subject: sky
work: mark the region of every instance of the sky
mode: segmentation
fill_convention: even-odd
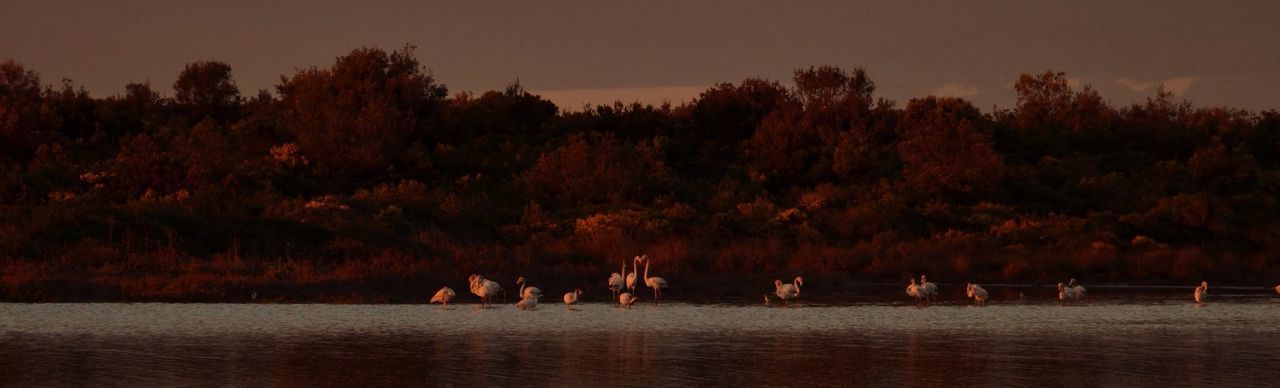
[[[625,1],[385,1],[363,2],[293,1],[126,1],[0,0],[0,60],[12,59],[39,73],[46,84],[58,84],[63,77],[99,96],[121,94],[128,82],[147,82],[171,95],[171,84],[186,63],[215,59],[230,64],[242,94],[274,89],[282,77],[303,68],[328,66],[355,47],[375,47],[391,50],[413,44],[417,58],[452,92],[499,90],[514,81],[570,110],[588,103],[689,101],[715,83],[762,77],[788,84],[795,69],[823,65],[865,69],[878,86],[877,95],[904,103],[911,98],[933,94],[967,98],[985,110],[1014,106],[1013,82],[1022,73],[1065,72],[1074,85],[1090,85],[1114,105],[1126,105],[1152,97],[1159,85],[1199,106],[1225,106],[1253,110],[1280,108],[1280,1],[871,1]]]

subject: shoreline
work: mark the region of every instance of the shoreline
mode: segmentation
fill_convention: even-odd
[[[205,284],[185,291],[163,286],[160,290],[125,289],[118,284],[97,283],[88,279],[51,278],[36,284],[4,284],[0,291],[0,303],[273,303],[296,304],[426,304],[434,292],[444,285],[453,288],[458,295],[454,303],[471,304],[477,298],[469,292],[464,279],[432,276],[427,278],[408,275],[404,277],[309,283],[285,282],[254,284]],[[672,286],[664,290],[663,299],[684,303],[712,303],[738,300],[753,301],[773,292],[772,276],[755,274],[679,275],[666,276]],[[858,278],[844,274],[821,274],[804,277],[803,299],[813,301],[844,301],[905,299],[904,282]],[[544,303],[559,303],[562,294],[576,288],[584,289],[581,301],[591,303],[612,301],[612,295],[601,275],[592,286],[581,286],[586,278],[577,276],[550,277],[540,275],[530,278],[531,284],[544,290]],[[1081,282],[1089,291],[1090,296],[1121,297],[1126,296],[1190,294],[1196,285],[1169,281],[1146,282],[1098,283]],[[979,283],[992,292],[992,300],[1017,300],[1021,297],[1040,299],[1056,299],[1056,283],[994,283]],[[1248,294],[1275,294],[1274,285],[1233,284],[1219,286],[1210,281],[1211,289]],[[943,300],[964,300],[964,282],[934,281],[939,287]],[[639,284],[636,291],[641,303],[652,302],[651,290]],[[518,300],[513,282],[499,282],[507,288],[507,304]],[[183,277],[175,277],[168,280],[181,283]]]

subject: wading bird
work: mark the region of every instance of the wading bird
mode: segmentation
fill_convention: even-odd
[[[612,292],[614,301],[618,299],[618,295],[622,287],[624,281],[624,277],[625,276],[621,275],[626,273],[625,262],[624,258],[621,273],[617,272],[611,273],[607,281],[608,287]]]
[[[644,276],[645,284],[654,291],[655,299],[654,303],[658,304],[661,297],[661,288],[668,288],[668,284],[666,280],[660,277],[649,277],[650,259],[645,255],[639,259],[646,262],[646,264]]]
[[[926,276],[922,273],[920,283],[920,290],[924,298],[928,299],[931,301],[936,301],[937,297],[938,297],[937,286],[933,283],[927,281]]]
[[[924,296],[915,278],[910,278],[910,282],[906,289],[906,293],[910,296],[915,297],[918,306],[924,298]]]
[[[1066,287],[1066,285],[1060,282],[1057,286],[1058,288],[1058,297],[1061,302],[1075,301],[1076,297],[1074,288]]]
[[[489,306],[492,302],[492,298],[499,294],[502,290],[502,288],[498,283],[485,279],[482,275],[473,274],[469,276],[470,291],[481,298],[482,306]]]
[[[623,268],[623,274],[626,280],[625,282],[628,292],[634,293],[635,290],[638,268],[637,262],[641,260],[641,256],[635,256],[633,259],[633,270],[628,274],[625,270],[625,262]]]
[[[626,307],[626,308],[630,309],[635,302],[638,301],[638,298],[633,296],[631,293],[624,292],[619,295],[619,304]]]
[[[1079,301],[1085,298],[1086,294],[1086,289],[1082,286],[1077,283],[1075,278],[1070,278],[1068,283],[1068,287],[1072,288],[1073,296],[1075,301]]]
[[[980,285],[971,283],[966,285],[967,296],[973,299],[975,304],[986,306],[985,305],[988,298],[988,293]]]
[[[803,279],[798,276],[794,279],[792,284],[785,284],[779,279],[775,280],[775,294],[784,301],[784,306],[789,306],[789,301],[792,299],[797,298],[800,293],[800,288],[803,283]]]
[[[574,292],[567,293],[563,295],[563,300],[567,307],[576,304],[582,292],[582,289],[575,289]]]
[[[538,297],[531,295],[526,297],[520,301],[516,303],[516,307],[521,310],[527,310],[536,308],[538,301]]]
[[[1199,287],[1196,288],[1194,292],[1194,299],[1197,304],[1205,303],[1207,299],[1207,290],[1208,286],[1207,281],[1202,281]]]
[[[540,298],[544,295],[539,288],[531,286],[526,287],[525,285],[526,281],[524,277],[518,277],[516,283],[520,285],[519,292],[519,296],[523,299],[529,298],[531,296],[536,298]]]
[[[456,297],[456,293],[449,287],[443,287],[433,296],[429,303],[442,303],[442,308],[446,308],[450,300]]]

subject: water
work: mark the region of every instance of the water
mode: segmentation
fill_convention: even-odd
[[[1053,303],[996,303],[984,308],[955,303],[922,308],[899,302],[847,305],[800,304],[791,308],[738,304],[689,304],[639,305],[629,311],[606,304],[583,304],[570,309],[546,302],[531,312],[506,306],[484,309],[468,303],[445,308],[421,305],[126,304],[0,304],[0,385],[19,386],[212,386],[277,385],[306,386],[434,385],[439,386],[803,386],[1043,386],[1266,386],[1280,380],[1280,297],[1254,297],[1220,299],[1198,308],[1183,297],[1101,300],[1066,307]]]

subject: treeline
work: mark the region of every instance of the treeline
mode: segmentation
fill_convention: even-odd
[[[1016,83],[1017,107],[984,113],[964,99],[927,96],[900,103],[877,97],[875,84],[864,71],[816,66],[795,71],[793,88],[762,78],[715,85],[684,106],[616,104],[568,112],[514,84],[502,91],[452,94],[406,50],[356,49],[325,68],[310,68],[282,77],[274,92],[241,93],[228,64],[214,61],[189,63],[166,94],[145,83],[126,85],[123,94],[98,99],[68,80],[53,88],[14,60],[0,63],[0,253],[7,292],[26,294],[65,284],[105,284],[122,295],[210,294],[273,281],[332,281],[405,282],[477,272],[506,274],[527,271],[606,274],[634,255],[646,252],[666,274],[814,272],[893,281],[927,270],[931,276],[999,281],[1045,281],[1074,276],[1096,281],[1220,281],[1263,284],[1280,277],[1277,189],[1280,185],[1280,113],[1194,107],[1162,90],[1138,105],[1112,107],[1090,87],[1072,88],[1063,73],[1023,74]]]

